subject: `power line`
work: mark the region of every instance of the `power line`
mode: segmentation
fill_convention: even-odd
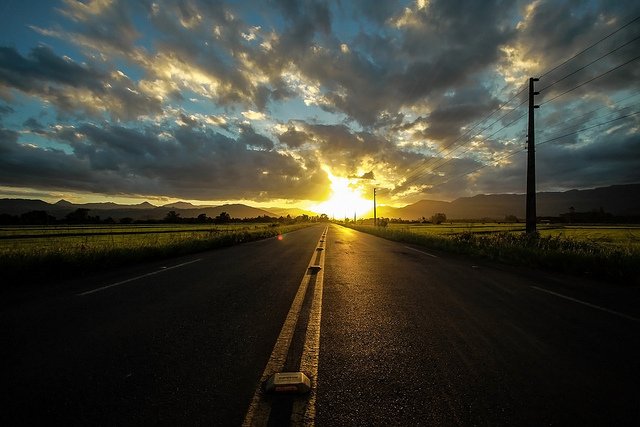
[[[638,104],[632,104],[612,111],[600,117],[596,117],[601,120],[605,118],[622,112],[629,109],[638,107]],[[568,126],[559,130],[562,131],[579,127],[584,125],[589,122],[595,120],[597,118],[592,118],[584,122]],[[588,113],[573,118],[566,121],[569,122],[576,119],[586,115],[591,114],[592,113]],[[545,130],[552,129],[559,126],[559,124],[554,125],[556,126],[547,127]]]
[[[502,109],[521,94],[527,86],[506,102],[501,105],[455,140],[441,149],[432,157],[406,175],[401,187],[406,187],[417,181],[431,165],[431,173],[454,160],[454,158],[450,158],[439,164],[443,159],[437,159],[441,154],[450,155],[462,147],[461,145],[448,151],[448,149],[467,136],[476,128]],[[639,20],[640,16],[638,16],[607,35],[541,75],[543,77],[560,68],[585,52]],[[540,92],[545,90],[592,65],[598,61],[637,40],[640,36],[633,39],[614,49],[585,65],[544,87]],[[592,78],[544,102],[540,106],[549,103],[561,97],[640,58],[638,56],[630,60]],[[568,136],[637,114],[633,113],[604,122],[539,143],[542,144]],[[525,100],[511,111],[490,124],[479,132],[469,138],[468,142],[478,136],[524,104],[528,100]],[[496,134],[519,120],[526,115],[526,113],[501,128],[480,142],[481,143],[486,141]],[[525,149],[521,149],[497,160],[500,161],[508,158]],[[462,176],[475,172],[489,165],[485,165]],[[474,147],[470,146],[460,154],[465,154]],[[574,120],[592,112],[570,119]],[[436,185],[441,185],[452,180],[451,179]]]
[[[607,124],[620,120],[639,114],[640,114],[640,110],[636,112],[632,113],[622,116],[603,122],[575,131],[556,137],[548,139],[544,141],[537,143],[537,145],[542,145],[554,141],[582,132]]]
[[[613,68],[590,79],[570,89],[565,91],[546,101],[540,104],[540,106],[544,105],[553,101],[568,93],[569,93],[587,84],[608,74],[636,60],[640,59],[640,55],[639,55]]]
[[[559,79],[539,90],[540,93],[560,82],[597,62],[602,59],[611,54],[626,46],[639,39],[640,39],[640,36],[638,36],[633,39],[614,49],[604,54],[598,58],[587,64],[570,73]]]
[[[584,49],[565,61],[542,74],[540,77],[544,77],[545,76],[566,64],[578,56],[597,45],[603,41],[609,38],[638,20],[640,20],[640,16],[638,16],[633,19],[606,36]]]
[[[575,120],[592,114],[605,108],[609,108],[609,105],[604,105],[602,106],[579,115],[568,119],[565,119],[563,123],[557,123],[546,127],[545,129],[553,128],[558,126],[560,124],[564,124]],[[637,91],[629,95],[619,99],[613,100],[610,102],[617,104],[621,103],[629,99],[636,97],[640,95],[640,91]],[[635,106],[634,104],[628,106],[614,111],[620,111]]]
[[[610,120],[593,125],[579,130],[568,133],[536,143],[536,147],[551,142],[598,127],[636,115],[640,114],[640,110],[635,112]],[[489,162],[475,169],[456,176],[445,181],[434,184],[429,187],[431,189],[472,174],[485,168],[491,165]],[[523,152],[527,148],[522,148],[511,152],[493,161],[493,163],[503,161],[508,159],[519,153]]]
[[[479,143],[485,142],[498,133],[504,129],[512,125],[523,118],[528,113],[525,113],[520,116],[507,124],[490,135],[484,139],[478,142]],[[457,158],[449,158],[442,163],[436,166],[435,168],[431,169],[431,173],[432,172],[439,169],[449,163],[455,160]],[[402,188],[412,184],[420,177],[425,174],[420,174],[415,177],[409,180],[409,179],[402,183]],[[474,147],[469,147],[463,152],[459,155],[465,154],[470,151]]]
[[[452,142],[446,145],[436,153],[429,159],[419,162],[424,164],[416,166],[414,170],[408,173],[405,177],[405,181],[416,176],[420,176],[424,170],[431,165],[432,162],[451,147],[468,135],[476,128],[495,114],[500,111],[525,91],[527,87],[526,86],[508,100],[499,106],[469,129],[465,133],[461,135]],[[488,126],[484,128],[478,133],[470,137],[470,139],[477,136],[514,111],[526,102],[525,100],[508,113],[502,116]],[[445,154],[450,154],[457,149],[454,149],[449,151]]]

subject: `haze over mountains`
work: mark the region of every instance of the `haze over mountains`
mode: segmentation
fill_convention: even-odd
[[[460,198],[451,202],[427,200],[423,200],[401,208],[380,207],[379,216],[392,218],[417,219],[423,216],[428,218],[436,213],[444,213],[450,219],[475,219],[484,218],[503,219],[508,215],[514,215],[519,218],[524,218],[526,203],[524,194],[494,194]],[[563,213],[567,213],[572,206],[576,212],[588,212],[601,209],[616,216],[627,216],[640,215],[640,184],[627,184],[584,190],[572,190],[564,192],[543,192],[537,194],[537,213],[538,217],[553,216],[558,216]]]
[[[81,204],[74,204],[64,200],[53,204],[38,200],[14,199],[0,199],[0,214],[18,215],[31,211],[44,211],[57,218],[63,218],[69,213],[79,208],[90,209],[90,214],[106,218],[111,217],[116,220],[127,217],[142,220],[156,220],[165,218],[168,212],[174,211],[184,218],[192,218],[204,213],[210,217],[216,217],[222,212],[226,212],[233,218],[252,218],[263,216],[277,217],[290,215],[294,217],[304,214],[311,216],[315,213],[296,208],[268,208],[262,209],[240,204],[227,204],[219,206],[196,206],[186,202],[177,202],[161,206],[156,206],[146,202],[134,205],[120,205],[112,202]],[[437,213],[444,213],[450,219],[475,219],[484,218],[503,219],[508,215],[514,215],[522,219],[525,215],[525,194],[494,194],[460,198],[450,202],[429,200],[424,200],[399,208],[378,206],[378,217],[413,219],[428,218]],[[557,216],[568,211],[571,206],[578,212],[587,212],[601,209],[616,216],[629,216],[640,215],[640,184],[628,184],[585,190],[573,190],[565,192],[544,192],[537,195],[537,216]]]

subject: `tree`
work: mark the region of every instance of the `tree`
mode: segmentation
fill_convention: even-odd
[[[77,208],[76,210],[66,215],[66,220],[70,223],[81,224],[89,222],[90,218],[88,214],[90,210],[85,208]]]
[[[446,215],[443,213],[437,213],[431,217],[431,220],[433,224],[440,224],[444,222],[446,222]]]
[[[199,214],[196,220],[199,223],[206,223],[209,219],[206,214],[207,213],[201,213],[203,214]]]
[[[227,223],[231,221],[231,219],[230,215],[226,212],[221,212],[218,216],[214,218],[214,222],[218,224],[220,224]]]
[[[515,215],[511,214],[505,216],[505,222],[510,223],[519,223],[519,219]]]
[[[51,224],[55,223],[56,219],[45,211],[35,210],[37,211],[32,211],[24,213],[20,215],[20,222],[23,224],[44,225]]]
[[[170,223],[176,223],[180,222],[181,218],[180,219],[180,214],[175,212],[176,211],[169,211],[166,215],[164,221]]]

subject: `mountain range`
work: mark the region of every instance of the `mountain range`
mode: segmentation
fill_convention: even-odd
[[[409,219],[429,218],[436,213],[444,213],[448,219],[478,219],[482,218],[503,219],[508,215],[514,215],[521,219],[525,217],[526,201],[526,194],[494,194],[460,198],[450,202],[429,200],[422,200],[401,208],[395,208],[383,206],[378,207],[378,216],[383,217]],[[543,192],[537,193],[537,217],[555,217],[568,212],[572,207],[577,212],[589,212],[601,209],[616,216],[635,216],[640,215],[640,184],[627,184],[584,190],[573,190],[562,192]]]
[[[111,217],[117,220],[127,217],[142,220],[156,220],[165,218],[168,212],[174,211],[184,218],[192,218],[204,213],[210,217],[216,217],[222,212],[226,212],[233,218],[252,218],[263,216],[280,217],[289,215],[293,217],[305,214],[311,216],[317,215],[312,212],[296,208],[280,208],[276,207],[262,209],[240,204],[226,204],[218,206],[198,206],[185,202],[177,202],[157,207],[147,202],[133,205],[121,205],[112,202],[77,204],[62,200],[52,204],[41,200],[15,199],[0,199],[0,214],[18,215],[31,211],[44,211],[59,219],[79,208],[89,209],[92,216],[99,215],[102,219]],[[448,219],[475,219],[484,218],[503,219],[509,214],[523,219],[525,215],[525,194],[492,194],[461,198],[451,201],[422,200],[403,207],[378,206],[378,217],[399,218],[410,220],[430,217],[437,213],[444,213]],[[571,207],[577,212],[587,212],[601,209],[616,216],[640,216],[640,184],[627,184],[584,190],[573,190],[562,192],[542,192],[537,194],[537,216],[558,216],[569,211]]]
[[[194,218],[203,213],[213,218],[224,212],[228,213],[232,218],[253,218],[261,216],[280,217],[289,215],[293,217],[305,214],[315,217],[315,213],[296,208],[274,208],[262,209],[240,204],[226,204],[218,206],[209,205],[197,206],[190,203],[181,201],[160,206],[156,206],[148,202],[132,205],[117,204],[112,202],[77,204],[62,200],[52,204],[41,200],[19,199],[0,199],[0,214],[19,215],[32,211],[45,211],[50,215],[60,219],[77,209],[89,209],[91,216],[99,216],[103,219],[110,217],[116,220],[127,217],[137,220],[157,220],[165,218],[168,212],[174,211],[184,218]]]

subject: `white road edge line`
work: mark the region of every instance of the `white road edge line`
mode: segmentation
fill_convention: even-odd
[[[412,250],[423,254],[434,258],[439,258],[438,256],[425,252],[421,250],[416,249],[408,246],[405,246],[405,248],[410,249]]]
[[[282,370],[286,362],[287,355],[310,280],[312,276],[310,266],[315,265],[316,250],[314,250],[307,268],[281,330],[260,380],[257,386],[242,424],[243,427],[256,426],[266,426],[271,412],[271,404],[262,397],[262,383],[266,380],[273,374]],[[315,297],[317,293],[318,282],[321,277],[322,268],[317,274],[316,279],[316,290],[312,304],[315,304]],[[316,247],[320,247],[321,243],[326,240],[327,227],[320,238]],[[312,388],[315,387],[316,379],[312,377]],[[321,252],[321,261],[324,261],[324,256]],[[310,324],[306,333],[309,334]]]
[[[141,279],[147,277],[151,276],[171,270],[177,268],[181,267],[197,262],[201,261],[203,259],[197,259],[190,261],[186,262],[176,265],[168,267],[142,275],[131,278],[118,282],[104,286],[91,290],[81,293],[77,294],[77,296],[84,296],[105,290],[114,287],[118,286]]]
[[[603,307],[586,302],[567,296],[545,289],[532,285],[530,285],[531,288],[542,292],[580,304],[602,311],[633,321],[640,322],[640,319],[634,317],[626,314],[622,313]]]

